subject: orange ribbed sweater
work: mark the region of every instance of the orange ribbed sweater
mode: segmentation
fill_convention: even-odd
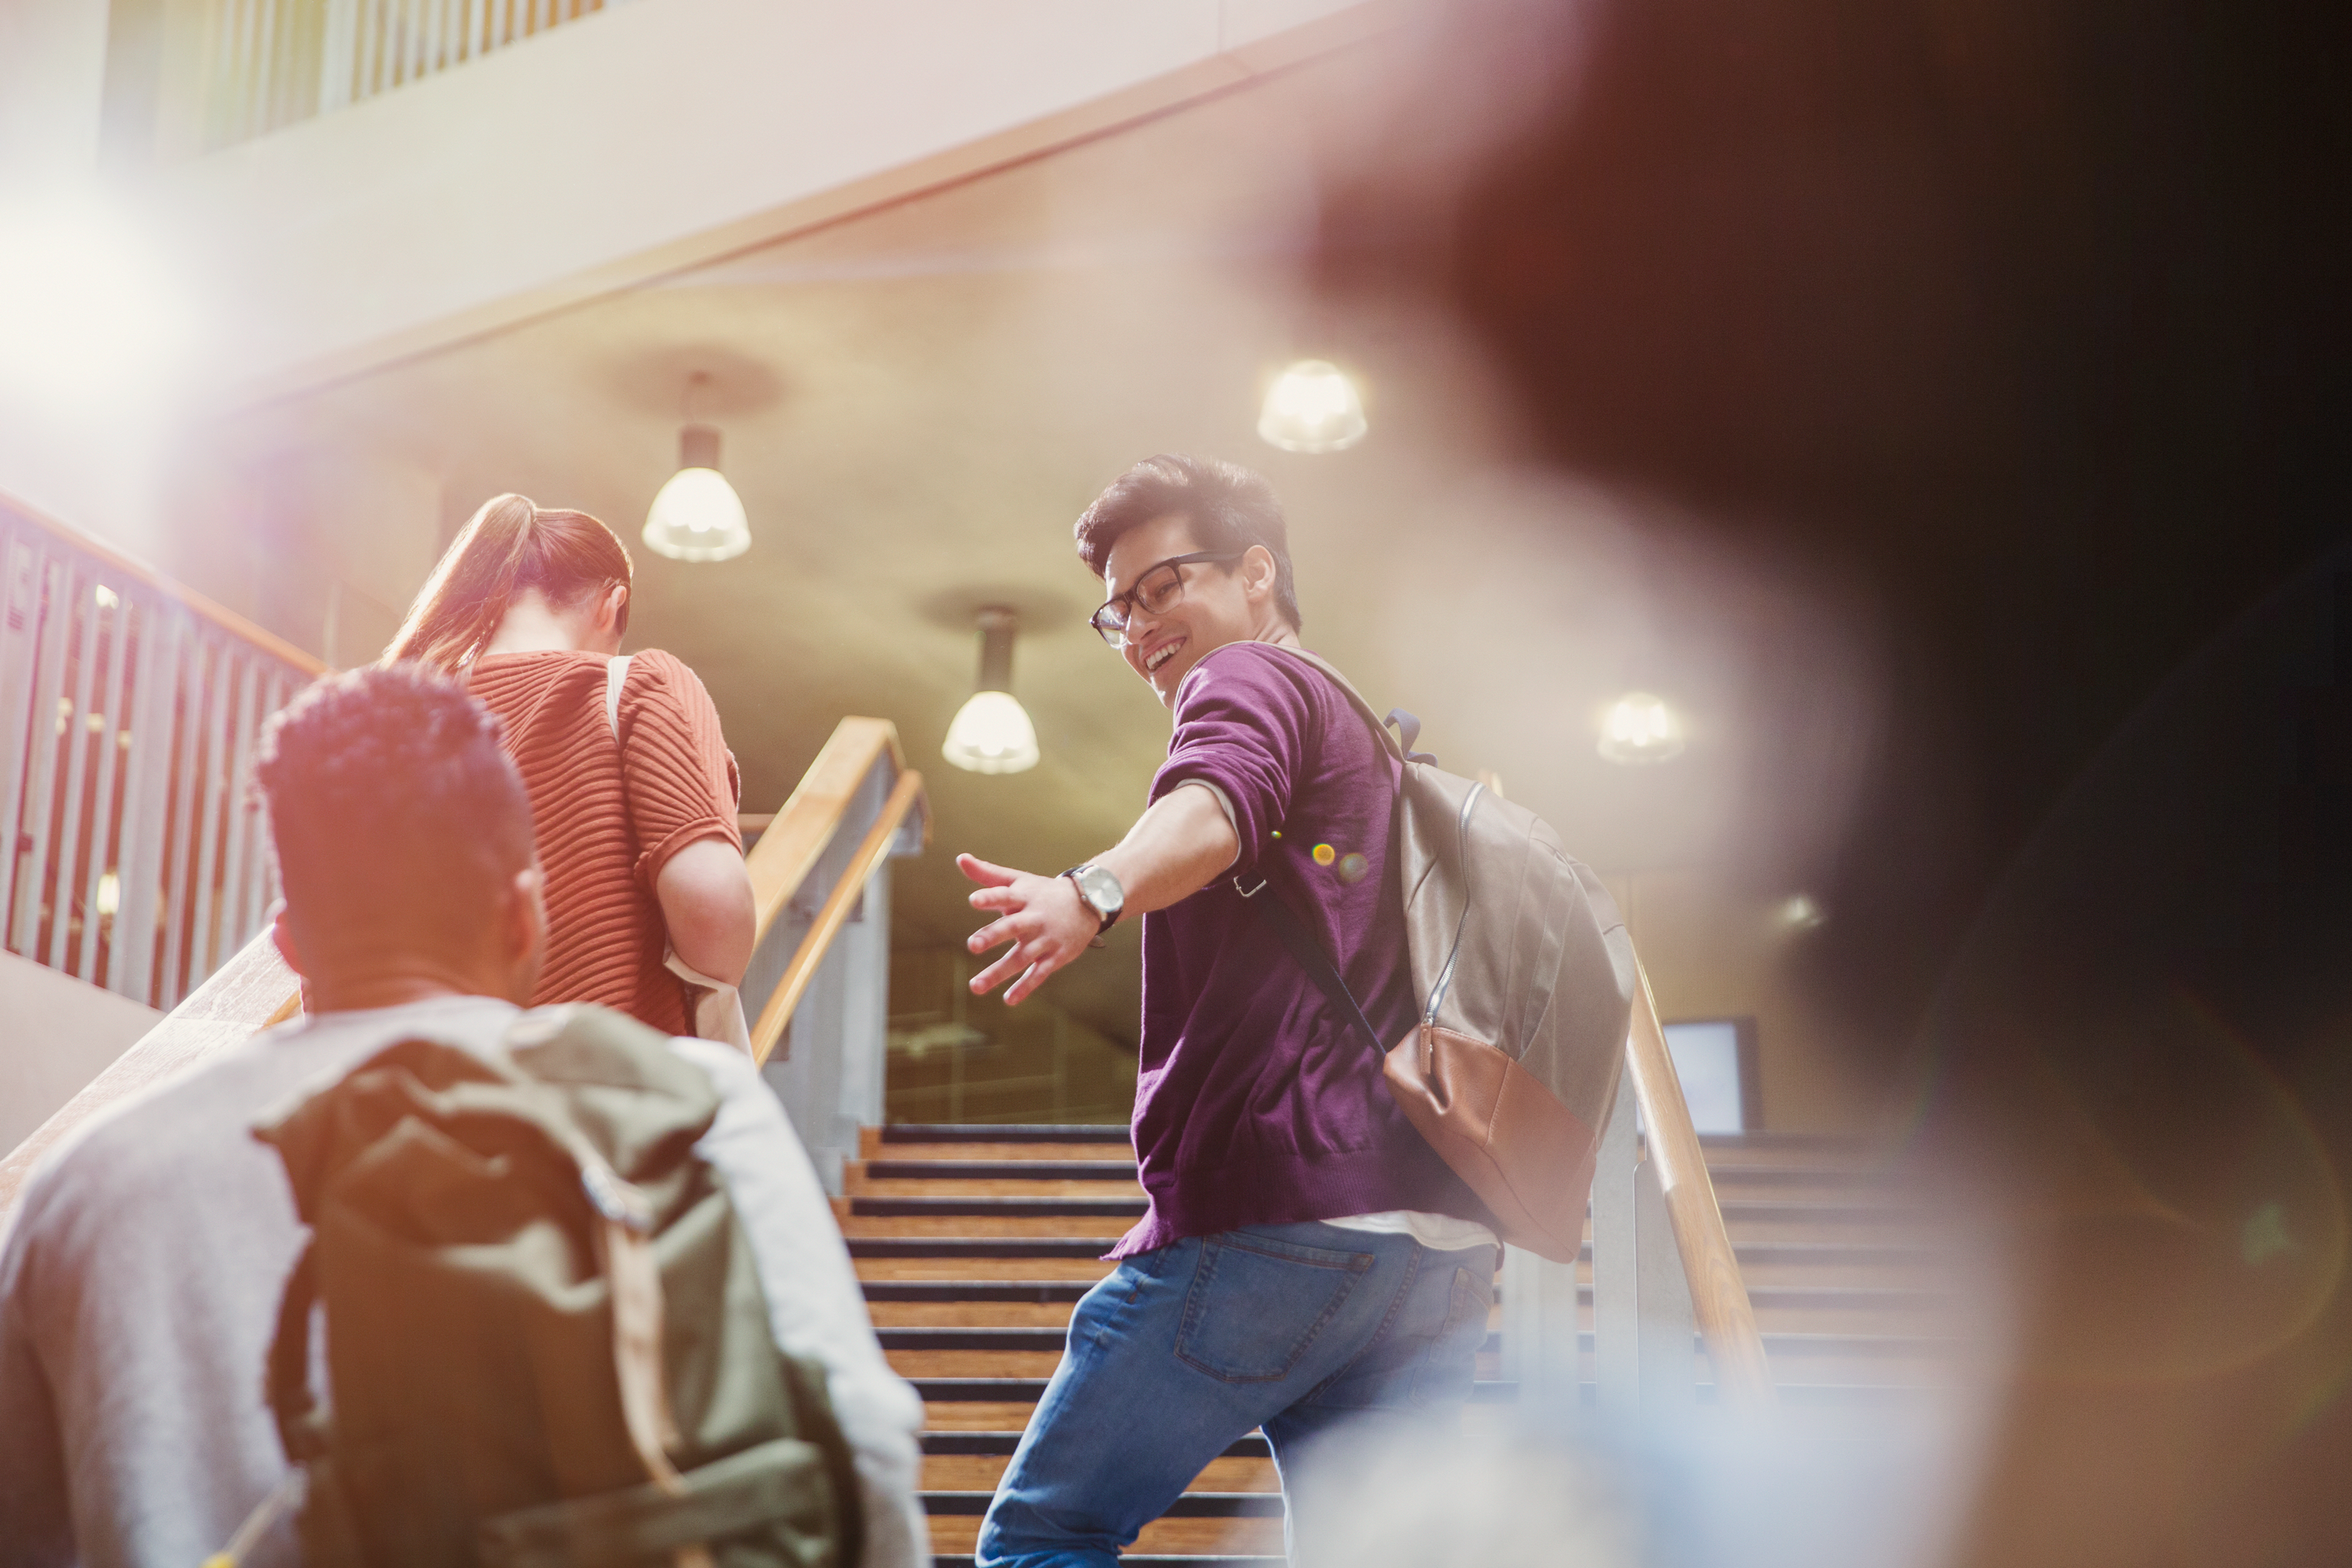
[[[740,850],[740,778],[709,694],[692,670],[666,652],[649,650],[632,657],[619,706],[617,742],[606,722],[606,658],[590,651],[486,654],[472,665],[468,688],[504,721],[506,747],[520,771],[532,807],[550,924],[549,949],[533,1003],[594,1002],[624,1011],[668,1034],[690,1033],[686,987],[664,964],[666,930],[653,888],[659,870],[681,847],[704,837],[722,837]]]

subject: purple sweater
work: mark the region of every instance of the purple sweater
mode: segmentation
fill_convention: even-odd
[[[1234,1227],[1410,1208],[1493,1223],[1484,1205],[1410,1125],[1393,1101],[1369,1045],[1333,1007],[1235,885],[1268,884],[1258,899],[1279,895],[1332,953],[1369,1020],[1392,1044],[1416,1016],[1404,945],[1401,897],[1387,872],[1395,767],[1342,691],[1307,663],[1268,645],[1241,642],[1207,654],[1180,686],[1169,756],[1150,785],[1153,801],[1190,780],[1215,784],[1230,800],[1242,847],[1233,872],[1167,910],[1144,916],[1142,1028],[1133,1137],[1148,1211],[1108,1256],[1117,1258]]]

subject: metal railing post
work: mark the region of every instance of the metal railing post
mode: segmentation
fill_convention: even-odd
[[[1643,1413],[1652,1415],[1686,1410],[1694,1405],[1696,1361],[1694,1307],[1655,1163],[1645,1159],[1633,1173],[1633,1226],[1634,1237],[1639,1397]]]
[[[1596,1160],[1591,1219],[1594,1315],[1594,1365],[1597,1402],[1605,1416],[1631,1417],[1641,1403],[1639,1247],[1636,1210],[1636,1166],[1640,1160],[1637,1109],[1631,1073],[1621,1073],[1618,1091]]]

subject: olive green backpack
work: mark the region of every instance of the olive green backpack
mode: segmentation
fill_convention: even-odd
[[[779,1352],[748,1242],[720,1181],[694,1151],[719,1103],[709,1079],[644,1025],[593,1006],[526,1013],[497,1060],[425,1038],[396,1043],[255,1128],[281,1154],[311,1241],[289,1277],[268,1368],[268,1394],[289,1460],[308,1473],[300,1531],[310,1568],[677,1564],[677,1568],[852,1568],[862,1520],[849,1452],[826,1400],[823,1371]],[[311,1387],[310,1318],[323,1302],[331,1411],[320,1411]]]

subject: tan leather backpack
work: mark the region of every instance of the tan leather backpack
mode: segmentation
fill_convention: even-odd
[[[1257,902],[1309,975],[1383,1058],[1385,1079],[1409,1120],[1493,1212],[1504,1239],[1559,1263],[1578,1258],[1600,1133],[1616,1098],[1638,973],[1631,940],[1612,899],[1591,869],[1569,856],[1550,826],[1475,782],[1444,772],[1414,748],[1421,722],[1400,709],[1382,721],[1338,668],[1305,650],[1284,647],[1335,682],[1400,764],[1390,861],[1402,889],[1410,966],[1421,1015],[1403,1039],[1380,1040],[1319,942],[1274,897]]]

